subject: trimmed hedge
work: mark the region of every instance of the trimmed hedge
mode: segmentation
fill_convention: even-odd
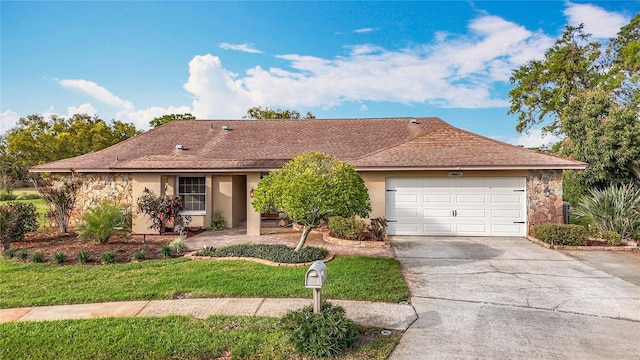
[[[585,246],[589,237],[587,228],[579,225],[569,224],[545,223],[543,224],[538,224],[533,226],[533,234],[540,240],[546,243],[554,245]]]
[[[326,258],[328,254],[328,250],[322,248],[310,247],[303,247],[300,251],[296,252],[293,247],[289,247],[284,245],[252,244],[233,245],[221,248],[207,247],[198,251],[193,255],[198,256],[227,257],[253,257],[280,263],[299,263],[312,262],[316,260],[320,260]]]

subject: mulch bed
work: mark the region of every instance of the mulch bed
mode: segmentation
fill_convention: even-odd
[[[162,246],[168,244],[179,236],[174,233],[166,233],[162,236],[156,235],[112,236],[105,245],[89,239],[81,240],[77,239],[77,234],[72,229],[68,234],[61,233],[55,229],[51,228],[39,230],[38,232],[25,234],[25,241],[11,243],[11,248],[26,249],[29,255],[26,261],[30,261],[34,253],[41,252],[45,255],[44,263],[56,264],[54,257],[55,252],[61,252],[65,254],[67,259],[63,264],[78,264],[78,253],[83,250],[89,251],[90,258],[87,264],[102,264],[101,257],[105,252],[114,252],[116,256],[115,263],[124,263],[131,262],[136,251],[144,251],[146,259],[163,259],[164,257],[161,253]],[[191,236],[196,233],[190,233],[186,236]]]

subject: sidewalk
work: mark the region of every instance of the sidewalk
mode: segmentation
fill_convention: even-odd
[[[205,318],[211,315],[240,315],[281,317],[289,311],[301,308],[312,304],[312,299],[237,298],[208,298],[206,299],[188,299],[114,302],[85,304],[32,307],[5,309],[0,309],[0,323],[15,321],[31,321],[96,318],[111,317],[130,317],[178,315],[189,315],[199,318]],[[344,307],[349,318],[360,324],[376,326],[381,328],[405,331],[418,317],[412,305],[342,300],[328,300],[332,303]]]

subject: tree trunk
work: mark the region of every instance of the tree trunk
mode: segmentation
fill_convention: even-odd
[[[309,234],[312,229],[312,227],[308,225],[305,225],[302,232],[300,240],[296,248],[295,249],[296,252],[300,250],[304,245]]]

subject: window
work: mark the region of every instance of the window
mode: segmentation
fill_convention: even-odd
[[[206,182],[205,177],[178,177],[178,196],[184,201],[185,207],[185,211],[182,213],[191,214],[204,214],[206,210]]]

